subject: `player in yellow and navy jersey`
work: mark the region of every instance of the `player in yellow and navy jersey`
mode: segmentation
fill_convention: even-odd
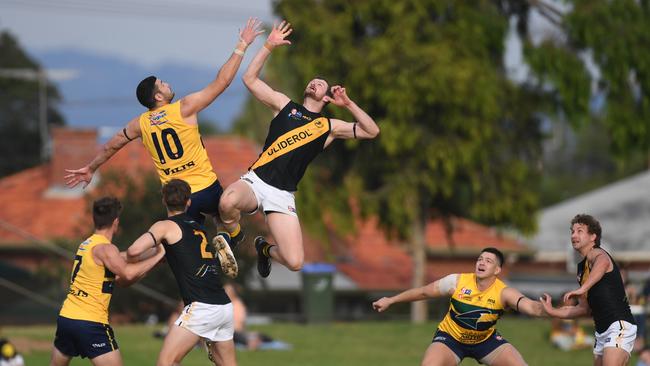
[[[219,207],[222,221],[229,231],[237,229],[242,212],[249,214],[259,210],[265,214],[270,232],[277,245],[271,245],[262,237],[255,238],[255,244],[258,254],[258,271],[263,278],[270,274],[271,257],[293,271],[301,270],[304,259],[302,236],[293,195],[307,167],[315,157],[336,139],[372,139],[378,135],[379,129],[374,120],[347,96],[345,88],[338,86],[330,86],[326,80],[319,77],[310,81],[305,90],[302,104],[291,101],[289,97],[273,89],[258,77],[262,68],[274,47],[291,43],[285,39],[292,31],[290,24],[284,22],[274,27],[265,43],[248,67],[243,78],[245,84],[254,96],[272,110],[274,114],[263,149],[259,157],[240,180],[232,184],[225,190]],[[347,109],[358,122],[352,123],[323,116],[320,111],[329,103]]]
[[[161,247],[150,251],[147,259],[133,263],[127,263],[120,254],[118,248],[110,242],[119,224],[120,203],[116,198],[105,197],[94,202],[93,207],[94,234],[80,244],[75,256],[71,274],[69,291],[58,316],[56,333],[51,361],[51,366],[63,366],[68,365],[72,357],[80,356],[91,360],[94,365],[122,365],[121,357],[113,331],[109,324],[108,309],[115,282],[122,285],[128,285],[140,278],[160,260],[165,252]]]
[[[451,274],[423,287],[410,289],[392,297],[384,297],[374,302],[373,307],[380,312],[387,310],[393,303],[423,300],[434,297],[451,296],[449,309],[434,335],[432,343],[426,351],[422,362],[423,366],[445,366],[457,365],[466,357],[472,358],[483,364],[490,365],[521,366],[526,364],[520,353],[497,332],[496,323],[507,307],[516,311],[533,316],[545,316],[542,305],[539,301],[534,301],[524,296],[516,289],[508,286],[498,278],[504,259],[503,255],[497,248],[484,248],[477,259],[474,273]]]
[[[175,95],[169,84],[154,76],[146,77],[137,87],[136,94],[139,102],[149,110],[134,118],[119,132],[107,142],[96,157],[85,167],[75,170],[67,170],[66,185],[73,187],[81,183],[85,186],[89,184],[96,170],[130,141],[140,138],[151,156],[162,184],[175,178],[184,180],[191,186],[192,192],[191,205],[187,212],[196,222],[204,223],[204,214],[218,218],[218,207],[222,189],[208,157],[199,132],[197,114],[211,104],[232,82],[241,63],[246,49],[262,31],[258,19],[249,19],[239,35],[239,42],[228,60],[221,68],[216,78],[202,90],[188,95],[175,102],[173,100]],[[230,233],[236,241],[241,238],[238,227],[234,227]]]

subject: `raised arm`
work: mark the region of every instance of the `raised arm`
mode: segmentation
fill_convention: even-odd
[[[259,78],[262,67],[273,49],[278,46],[292,43],[285,39],[292,31],[290,23],[283,21],[278,25],[275,23],[264,45],[258,52],[249,65],[243,76],[244,83],[251,93],[260,101],[272,109],[275,115],[291,100],[287,96],[274,90],[267,84]]]
[[[327,146],[334,138],[349,139],[371,139],[376,137],[380,132],[379,128],[372,117],[371,117],[361,108],[348,97],[345,88],[338,85],[331,87],[333,98],[325,95],[324,100],[340,107],[348,109],[357,122],[351,123],[336,119],[331,119],[331,133],[326,144]]]
[[[142,261],[134,263],[127,263],[125,259],[121,256],[119,251],[115,245],[111,244],[99,245],[93,248],[93,257],[103,264],[107,268],[116,275],[116,282],[122,286],[127,286],[138,280],[142,277],[164,256],[165,252],[162,246],[158,246],[157,254]]]
[[[422,287],[409,289],[392,297],[384,297],[372,303],[373,308],[379,312],[382,312],[386,310],[393,304],[401,302],[410,302],[443,296],[447,296],[452,294],[456,286],[458,278],[458,274],[451,274],[427,285]]]
[[[562,299],[566,302],[573,297],[580,297],[585,295],[591,287],[593,287],[605,274],[609,270],[613,267],[612,261],[606,253],[606,252],[601,249],[595,248],[587,259],[590,263],[591,268],[587,280],[576,290],[565,293]]]
[[[100,151],[90,163],[82,168],[78,169],[65,169],[68,174],[64,176],[65,184],[69,187],[74,187],[83,182],[83,189],[90,183],[95,172],[99,167],[107,161],[118,151],[131,141],[141,137],[141,131],[139,125],[139,117],[134,117],[123,129],[118,132],[106,143],[102,147]]]
[[[549,316],[559,318],[565,319],[569,319],[581,317],[589,315],[591,311],[588,304],[585,296],[579,297],[577,305],[565,306],[558,308],[552,307],[551,296],[545,293],[540,300],[545,311]]]
[[[213,102],[232,82],[241,64],[244,53],[249,45],[253,42],[255,38],[264,32],[260,28],[261,22],[255,18],[249,18],[244,28],[240,31],[239,36],[240,40],[230,57],[219,71],[216,78],[202,90],[188,95],[181,99],[181,113],[183,117],[193,116]]]
[[[540,301],[535,301],[525,296],[518,290],[511,287],[506,287],[501,294],[502,302],[512,309],[520,313],[538,317],[545,316],[546,314]]]
[[[129,262],[134,262],[142,260],[150,256],[162,242],[164,240],[170,243],[174,243],[181,239],[181,233],[179,226],[169,220],[162,220],[153,224],[148,231],[140,236],[127,250],[127,258]]]

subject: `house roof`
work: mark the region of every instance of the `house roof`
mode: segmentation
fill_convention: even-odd
[[[90,223],[87,204],[81,189],[73,190],[63,187],[63,168],[81,166],[97,152],[96,134],[86,130],[81,132],[82,138],[72,130],[57,130],[55,137],[52,162],[0,179],[0,202],[4,202],[0,214],[0,220],[27,234],[22,235],[0,224],[0,247],[31,242],[30,236],[42,239],[79,238],[85,234]],[[412,262],[407,245],[394,239],[389,239],[379,228],[376,217],[365,220],[357,219],[357,232],[346,237],[331,240],[337,260],[337,270],[343,275],[339,282],[345,284],[345,289],[358,288],[368,290],[400,289],[411,286],[412,272]],[[529,249],[515,240],[504,236],[492,229],[465,219],[455,218],[449,222],[452,233],[448,236],[442,221],[433,221],[427,224],[425,238],[431,258],[453,251],[457,254],[463,254],[465,259],[447,258],[430,263],[427,269],[427,279],[434,280],[448,273],[463,271],[473,271],[473,259],[484,246],[494,246],[506,252],[524,252]],[[260,147],[250,140],[232,136],[204,137],[206,149],[220,180],[225,187],[236,180],[258,156]],[[140,174],[143,170],[154,171],[151,159],[141,143],[129,143],[114,156],[99,171],[114,169],[133,174]],[[305,262],[323,262],[326,257],[323,244],[305,234]],[[300,276],[290,271],[286,276],[271,276],[268,281],[285,281],[283,277]],[[60,142],[57,138],[82,146],[84,150],[76,151],[73,146]],[[279,283],[268,287],[286,288],[287,283]],[[94,139],[94,144],[88,143],[87,139]],[[301,283],[294,278],[291,283]]]
[[[645,252],[646,260],[650,259],[648,255],[650,250],[650,171],[644,172],[546,208],[539,214],[539,231],[530,241],[530,245],[538,249],[541,255],[555,253],[571,253],[569,229],[571,220],[576,214],[585,213],[592,215],[601,223],[602,231],[602,246],[620,254],[627,252],[640,254]]]
[[[65,163],[58,161],[57,156],[53,156],[52,163],[35,167],[4,178],[0,180],[0,202],[3,202],[3,208],[0,212],[0,220],[12,226],[16,230],[0,225],[0,246],[32,241],[28,236],[44,239],[76,238],[84,235],[90,222],[89,209],[81,189],[72,190],[62,187],[62,174],[55,174],[53,166],[61,170]],[[210,158],[222,184],[227,185],[235,181],[247,170],[248,166],[258,155],[260,149],[258,145],[249,140],[233,136],[205,137],[204,142]],[[100,169],[100,173],[110,170],[118,170],[132,174],[138,174],[144,171],[154,171],[152,160],[140,142],[127,145],[117,153]],[[93,156],[83,156],[84,162]],[[30,235],[18,234],[18,230]]]

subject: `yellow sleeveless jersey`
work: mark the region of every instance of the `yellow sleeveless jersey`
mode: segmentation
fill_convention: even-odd
[[[487,289],[481,292],[477,287],[474,273],[459,274],[457,285],[451,298],[448,313],[439,325],[438,329],[449,334],[458,341],[465,344],[474,344],[482,342],[492,335],[495,330],[496,322],[503,313],[504,306],[501,301],[501,291],[508,286],[498,279]]]
[[[180,101],[166,105],[152,111],[148,111],[140,115],[139,121],[143,144],[150,154],[153,160],[161,181],[164,184],[175,178],[184,180],[189,184],[193,193],[208,187],[214,183],[217,179],[200,136],[198,125],[189,125],[184,121],[180,111]]]
[[[70,288],[59,315],[71,319],[84,320],[108,324],[108,309],[114,286],[115,275],[103,265],[97,265],[93,259],[92,252],[94,246],[111,243],[104,235],[95,234],[80,244],[75,257],[70,280]]]

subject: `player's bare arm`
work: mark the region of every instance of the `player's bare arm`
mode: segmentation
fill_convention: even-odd
[[[587,302],[586,296],[579,297],[577,305],[563,306],[559,308],[552,307],[552,299],[550,295],[545,293],[540,299],[540,301],[545,311],[549,316],[559,318],[566,319],[570,319],[582,317],[590,315],[591,311]]]
[[[597,282],[601,280],[605,273],[613,269],[613,265],[611,260],[607,254],[602,249],[594,248],[589,253],[586,259],[589,263],[591,269],[590,269],[588,277],[584,283],[576,290],[568,292],[563,296],[565,302],[574,297],[579,297],[585,295]]]
[[[93,248],[93,258],[97,264],[103,265],[116,275],[116,283],[122,286],[127,286],[140,279],[152,268],[158,263],[165,253],[163,246],[158,246],[156,255],[139,262],[133,263],[127,263],[125,259],[121,256],[117,247],[112,244],[105,244],[99,245]]]
[[[191,94],[181,99],[181,115],[185,118],[194,116],[209,105],[230,85],[236,74],[241,64],[244,53],[249,45],[253,42],[256,37],[264,32],[261,28],[261,21],[256,18],[249,18],[245,26],[239,33],[239,42],[230,57],[218,72],[217,76],[210,84],[200,91]]]
[[[458,277],[457,275],[449,275],[422,287],[414,288],[402,292],[392,297],[384,297],[372,303],[373,308],[379,312],[382,312],[386,310],[393,304],[401,302],[410,302],[451,295],[455,289]]]
[[[273,89],[263,81],[259,77],[262,67],[273,49],[278,46],[291,44],[291,42],[285,38],[290,35],[292,31],[291,25],[284,20],[279,24],[274,24],[273,28],[268,36],[264,46],[258,52],[249,65],[243,76],[244,83],[251,93],[261,102],[272,109],[275,116],[290,100],[287,96]]]
[[[506,287],[501,294],[502,302],[506,304],[510,308],[520,313],[538,317],[545,316],[546,314],[540,301],[535,301],[525,296],[518,290],[511,287]]]
[[[129,262],[133,262],[140,261],[149,257],[157,252],[157,248],[164,240],[168,243],[175,243],[181,239],[182,233],[179,227],[173,222],[169,220],[162,220],[153,224],[148,231],[143,234],[137,239],[133,243],[127,250],[127,257]]]
[[[139,127],[139,118],[135,117],[121,130],[114,135],[108,142],[103,145],[100,151],[90,163],[82,168],[78,169],[65,169],[68,174],[64,176],[65,184],[69,187],[75,187],[82,182],[84,188],[90,183],[96,170],[127,144],[133,140],[141,137],[141,131]]]
[[[346,108],[352,114],[356,121],[352,123],[336,119],[331,119],[331,133],[326,142],[326,146],[336,138],[345,139],[373,139],[379,134],[380,130],[373,118],[371,117],[353,101],[348,96],[344,87],[338,85],[331,87],[333,97],[325,96],[323,100],[339,107]]]

